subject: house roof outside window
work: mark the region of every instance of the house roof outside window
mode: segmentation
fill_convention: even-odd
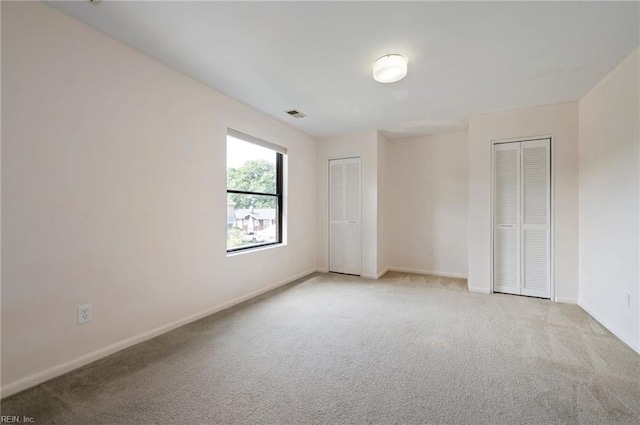
[[[250,217],[259,220],[276,220],[276,210],[272,208],[267,208],[263,209],[257,208],[251,209],[238,209],[234,211],[236,220],[245,219]]]

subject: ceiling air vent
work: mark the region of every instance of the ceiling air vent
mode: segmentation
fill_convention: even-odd
[[[295,118],[303,118],[307,116],[303,113],[295,109],[293,110],[286,111],[286,113]]]

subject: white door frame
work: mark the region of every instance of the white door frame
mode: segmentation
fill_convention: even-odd
[[[550,300],[556,302],[555,291],[555,238],[554,234],[555,224],[555,163],[554,159],[555,155],[555,136],[551,134],[544,135],[506,139],[492,140],[490,145],[491,153],[491,185],[490,244],[490,293],[494,293],[494,200],[494,181],[495,169],[494,146],[498,144],[533,141],[535,140],[550,139],[550,232]]]
[[[346,156],[332,156],[327,159],[327,208],[326,212],[327,222],[326,237],[327,245],[326,249],[327,261],[327,272],[331,272],[330,269],[331,241],[330,237],[331,231],[330,232],[331,222],[331,210],[330,212],[331,203],[330,199],[331,193],[331,178],[330,171],[331,161],[335,160],[358,159],[360,160],[360,197],[359,201],[360,205],[360,219],[359,223],[360,227],[360,272],[358,276],[362,277],[363,251],[362,236],[363,238],[362,225],[362,217],[363,213],[362,208],[362,157],[358,155],[348,155]]]

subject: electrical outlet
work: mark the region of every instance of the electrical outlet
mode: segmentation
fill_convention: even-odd
[[[627,308],[630,307],[630,295],[629,293],[625,293],[623,299],[624,304]]]
[[[87,305],[78,306],[77,309],[77,322],[78,324],[82,324],[87,323],[92,321],[92,308],[91,304],[85,304]]]

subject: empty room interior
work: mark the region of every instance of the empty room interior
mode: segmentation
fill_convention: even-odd
[[[80,0],[76,1],[1,1],[1,423],[93,424],[640,424],[640,2],[229,2]]]

